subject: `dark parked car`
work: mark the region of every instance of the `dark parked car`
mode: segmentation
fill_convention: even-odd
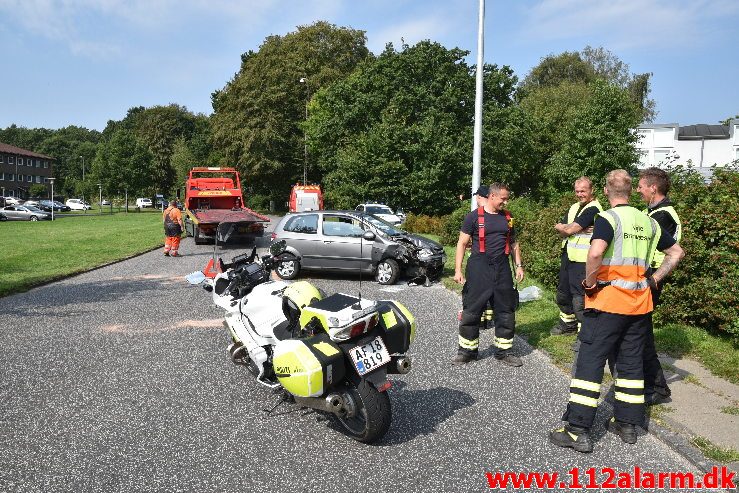
[[[42,210],[47,212],[51,212],[53,207],[54,212],[66,212],[71,210],[71,208],[57,201],[45,200],[40,200],[37,207]]]
[[[372,215],[354,211],[309,211],[289,214],[283,217],[275,228],[272,239],[286,241],[291,258],[279,265],[275,272],[283,279],[294,279],[301,269],[312,270],[357,271],[372,273],[380,284],[394,284],[402,273],[411,278],[426,276],[432,281],[441,277],[446,256],[441,245],[424,237],[407,233]],[[366,231],[373,233],[365,236]]]

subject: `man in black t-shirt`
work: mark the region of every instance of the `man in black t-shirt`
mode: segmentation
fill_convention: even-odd
[[[484,206],[466,215],[461,228],[455,256],[455,281],[463,285],[463,307],[459,328],[459,341],[458,352],[453,361],[454,365],[461,365],[477,359],[479,344],[479,324],[482,313],[488,302],[493,307],[495,319],[495,358],[510,366],[521,366],[521,359],[511,353],[515,326],[515,309],[518,293],[514,286],[509,260],[512,254],[516,265],[516,279],[520,282],[524,277],[519,244],[516,240],[513,219],[504,208],[511,194],[505,185],[495,183],[490,185],[488,198]],[[466,248],[471,239],[471,255],[467,263],[466,274],[462,275],[462,263]]]
[[[578,201],[571,206],[561,222],[557,223],[554,227],[562,239],[561,263],[557,290],[556,301],[560,309],[558,324],[550,330],[552,335],[558,335],[576,332],[583,320],[584,302],[584,293],[581,283],[585,276],[585,267],[592,229],[596,215],[603,210],[601,205],[595,197],[592,182],[588,177],[582,176],[575,181],[574,188]]]

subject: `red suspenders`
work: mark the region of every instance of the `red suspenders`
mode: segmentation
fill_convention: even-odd
[[[478,207],[478,235],[479,253],[485,253],[485,235],[484,212],[484,207]],[[503,210],[508,227],[506,238],[506,241],[504,253],[509,256],[510,252],[511,235],[512,225],[512,216],[508,210]]]

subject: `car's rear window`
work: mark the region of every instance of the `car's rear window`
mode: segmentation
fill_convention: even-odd
[[[384,206],[367,206],[365,211],[371,214],[393,214],[392,210],[388,207]]]
[[[307,215],[301,215],[295,216],[289,219],[288,220],[283,228],[284,231],[297,233],[316,234],[318,227],[318,216],[315,214],[311,214]]]

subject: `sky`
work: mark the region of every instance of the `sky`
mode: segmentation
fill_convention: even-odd
[[[179,104],[196,113],[211,114],[210,94],[225,85],[239,69],[241,53],[258,49],[267,35],[283,35],[319,20],[366,31],[368,49],[379,54],[389,41],[397,47],[427,39],[469,51],[468,63],[476,64],[479,0],[39,0],[0,0],[0,129],[13,124],[30,128],[59,128],[71,125],[102,130],[109,120],[122,120],[130,107]],[[713,124],[739,113],[739,0],[486,0],[484,27],[484,62],[510,66],[521,80],[545,55],[580,50],[587,45],[609,49],[636,73],[653,72],[651,97],[656,100],[656,123]]]

